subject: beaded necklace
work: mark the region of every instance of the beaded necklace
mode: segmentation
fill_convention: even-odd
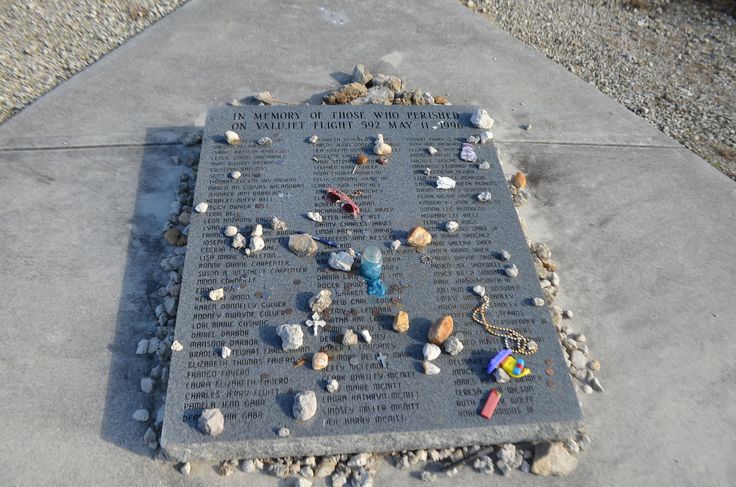
[[[538,349],[537,343],[518,332],[512,329],[496,326],[489,322],[485,315],[490,304],[490,299],[488,295],[483,295],[481,304],[473,310],[472,319],[483,326],[486,331],[492,335],[499,337],[503,339],[505,348],[513,350],[514,353],[526,355],[530,355],[536,353]],[[510,346],[513,342],[514,346]]]

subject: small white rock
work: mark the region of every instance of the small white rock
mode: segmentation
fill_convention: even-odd
[[[491,201],[492,197],[491,193],[487,191],[486,191],[477,195],[477,197],[478,201],[485,202]]]
[[[460,226],[458,222],[454,221],[450,221],[445,224],[445,228],[448,233],[453,233],[458,231]]]
[[[500,254],[500,260],[505,261],[507,261],[511,259],[511,255],[509,251],[505,250],[502,250]]]
[[[487,130],[491,129],[493,125],[494,121],[490,116],[487,111],[480,108],[475,110],[471,116],[471,122],[475,127]]]
[[[236,226],[230,225],[224,229],[224,232],[225,236],[230,237],[234,237],[236,236],[238,232],[238,228]]]
[[[313,135],[309,137],[309,143],[313,144],[317,144],[319,140],[319,138],[317,135]]]
[[[170,347],[172,351],[177,352],[182,351],[184,347],[178,340],[175,340],[171,345],[171,347]]]
[[[224,345],[221,349],[221,355],[222,359],[226,359],[231,355],[232,351],[229,347],[225,346]]]
[[[140,386],[141,391],[145,393],[150,394],[153,390],[155,385],[155,381],[151,378],[147,377],[145,377],[141,379]]]
[[[439,189],[451,189],[455,188],[456,184],[455,180],[449,177],[439,176],[436,182],[436,187]]]
[[[430,155],[435,155],[438,151],[437,149],[431,146],[427,149]]]
[[[484,286],[480,285],[477,285],[473,287],[473,292],[479,296],[480,297],[481,297],[485,296],[486,292],[486,290]]]
[[[245,243],[246,241],[245,237],[241,234],[240,233],[236,233],[236,234],[233,238],[233,240],[231,246],[236,249],[240,249],[244,247],[245,247]]]
[[[572,310],[567,309],[562,312],[562,316],[567,319],[572,319],[574,316],[574,314]]]
[[[288,228],[285,222],[277,217],[273,217],[271,220],[271,228],[276,231],[284,231],[288,230]]]
[[[258,237],[262,237],[263,233],[263,228],[261,224],[256,224],[250,235],[252,237],[256,236]]]
[[[143,355],[148,353],[148,348],[149,340],[145,339],[143,339],[138,342],[136,352],[137,355]]]
[[[285,427],[282,427],[278,429],[277,434],[279,437],[284,438],[290,436],[290,431],[289,429]]]
[[[539,307],[543,306],[545,305],[545,301],[544,299],[539,297],[535,297],[534,299],[533,297],[533,305]]]
[[[232,145],[236,145],[240,144],[240,139],[239,135],[235,132],[231,130],[229,130],[225,132],[225,136],[228,144]]]
[[[370,344],[372,341],[372,337],[369,331],[364,329],[360,331],[361,336],[362,336],[366,343]]]
[[[423,356],[426,361],[431,361],[435,359],[440,356],[441,352],[440,347],[432,343],[426,343],[423,348]]]
[[[195,211],[198,213],[204,213],[206,212],[208,208],[208,204],[205,202],[199,202],[195,207]]]
[[[453,356],[458,354],[464,349],[464,345],[462,343],[458,338],[454,336],[449,336],[451,337],[447,338],[443,344],[446,352]]]
[[[133,413],[132,418],[137,421],[142,422],[147,422],[149,419],[150,415],[147,409],[138,409]]]
[[[479,136],[471,135],[466,138],[466,142],[472,144],[476,144],[480,141],[480,137]]]
[[[585,394],[591,394],[593,393],[593,389],[590,385],[586,384],[582,386],[582,389]]]
[[[399,241],[398,239],[391,242],[390,247],[393,251],[396,251],[401,245],[400,239]]]
[[[436,375],[440,373],[441,369],[437,366],[431,362],[427,361],[423,361],[423,369],[425,374],[428,375]]]
[[[265,247],[265,243],[262,237],[258,236],[252,236],[249,245],[249,249],[253,252],[259,251],[263,249]]]
[[[319,212],[307,212],[306,217],[311,220],[318,223],[322,223],[323,222],[323,218],[320,214]]]
[[[346,272],[350,271],[354,263],[354,258],[348,253],[344,251],[336,252],[331,253],[328,261],[328,265],[332,268],[338,270]]]
[[[479,169],[482,170],[486,170],[490,169],[490,163],[487,161],[482,161],[478,166]]]
[[[326,391],[329,393],[336,393],[339,389],[339,382],[335,379],[331,379],[327,381],[326,387]]]
[[[481,144],[485,144],[493,140],[493,136],[492,132],[488,131],[482,131],[480,134],[480,142]]]
[[[270,147],[273,143],[272,139],[268,137],[262,137],[257,141],[258,145],[268,147]]]
[[[514,264],[510,264],[512,265],[507,266],[504,270],[507,276],[512,277],[517,277],[519,273],[518,267]]]
[[[232,179],[239,179],[241,176],[241,172],[236,170],[234,171],[233,171],[229,174]]]
[[[215,301],[216,301],[220,300],[224,298],[224,289],[222,288],[217,288],[219,289],[214,289],[210,291],[208,295],[210,300]]]
[[[426,176],[430,176],[432,172],[431,168],[428,168],[428,167],[424,169],[424,173]]]

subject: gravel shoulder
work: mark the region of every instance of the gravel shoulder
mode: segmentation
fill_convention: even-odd
[[[84,0],[2,0],[0,4],[0,88],[0,122],[5,120],[62,82],[88,66],[157,20],[184,4],[186,0]]]
[[[736,4],[687,0],[581,0],[574,2],[554,0],[494,0],[465,1],[464,4],[602,91],[645,119],[662,131],[693,151],[736,181],[736,20],[733,15]]]

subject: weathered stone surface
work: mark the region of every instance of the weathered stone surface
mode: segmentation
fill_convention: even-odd
[[[215,408],[213,409],[205,409],[200,415],[198,421],[198,427],[201,432],[213,436],[217,436],[224,431],[224,416],[219,408]]]
[[[231,107],[209,112],[199,166],[194,202],[210,201],[207,214],[191,216],[185,265],[181,254],[163,263],[166,271],[184,270],[181,282],[175,336],[183,350],[172,354],[161,443],[166,451],[181,462],[207,458],[269,458],[380,450],[388,444],[406,450],[466,443],[505,442],[570,437],[579,419],[579,408],[546,306],[530,306],[531,297],[543,297],[528,245],[523,237],[493,143],[473,146],[479,160],[490,162],[486,171],[459,159],[461,142],[481,132],[470,125],[471,108],[454,106],[368,107],[313,106]],[[476,340],[486,333],[468,318],[481,301],[472,287],[482,286],[492,293],[491,320],[500,307],[519,309],[518,319],[527,319],[533,335],[545,338],[538,353],[524,359],[540,380],[524,382],[525,392],[513,391],[518,382],[492,382],[485,369],[501,339]],[[343,252],[358,259],[369,243],[383,249],[385,298],[367,296],[365,280],[358,272],[335,272],[329,266],[330,253]],[[210,405],[208,400],[184,399],[193,392],[210,395],[228,423],[222,436],[205,438],[196,426],[200,411],[194,404]],[[454,358],[432,343],[426,359],[423,350],[434,320],[449,313],[457,320],[452,334],[443,325],[438,341],[455,335],[465,346]],[[490,387],[498,388],[509,402],[529,395],[542,408],[505,407],[491,422],[477,415]],[[497,286],[500,252],[506,249],[513,254],[512,263],[520,270],[512,291],[497,293]],[[307,422],[293,417],[295,392],[311,389],[320,408]],[[364,402],[352,399],[357,392],[390,385],[398,392],[370,402],[375,412],[356,412]],[[361,209],[357,217],[324,198],[330,184],[349,195]],[[430,244],[420,247],[390,245],[392,241],[409,242],[408,230],[418,225],[436,235]],[[371,150],[379,132],[393,148],[390,164],[379,165]],[[232,383],[224,393],[259,397],[264,404],[245,406],[223,396],[220,380]],[[229,146],[222,138],[242,113],[241,146]],[[223,231],[230,225],[239,227],[245,241],[237,250]],[[465,390],[483,390],[477,397],[459,396],[455,382],[461,369]],[[253,237],[263,238],[266,247],[248,256],[244,250]],[[437,175],[456,179],[456,187],[446,190],[436,189]],[[409,103],[424,103],[426,94],[412,90],[401,97]],[[367,154],[369,162],[351,174],[357,154]],[[223,289],[224,299],[210,301],[206,295],[209,289]],[[480,203],[475,196],[481,191],[494,191],[494,199]],[[299,474],[301,467],[281,466],[281,476]],[[348,128],[346,113],[361,114],[361,121]],[[325,369],[314,358],[321,350],[329,356]],[[289,226],[290,233],[273,227],[274,216]],[[446,233],[448,221],[460,222],[456,233]],[[275,436],[280,427],[290,429],[289,439]],[[405,394],[419,405],[407,412]],[[353,481],[350,473],[339,471],[337,480]],[[340,121],[342,128],[327,128],[324,121]],[[408,315],[398,320],[397,333],[392,325],[400,311]],[[228,176],[235,168],[243,173],[238,180]],[[160,390],[160,370],[151,391]],[[430,144],[440,150],[433,156],[426,151]],[[219,353],[226,347],[232,352],[225,360]],[[217,377],[203,381],[202,372]],[[321,222],[306,216],[320,213]],[[473,175],[455,171],[460,165]],[[386,112],[386,118],[377,118],[374,112]],[[303,241],[294,253],[294,239]],[[429,118],[430,111],[446,118]],[[457,351],[452,339],[447,350]],[[155,350],[169,352],[167,344]],[[551,381],[544,372],[552,367]]]
[[[554,442],[552,443],[540,443],[535,447],[534,460],[531,470],[534,474],[542,476],[563,476],[571,474],[576,468],[578,463],[577,458],[570,454],[562,442]]]
[[[304,333],[301,326],[297,324],[285,324],[277,327],[277,335],[281,338],[283,350],[295,350],[302,346]]]

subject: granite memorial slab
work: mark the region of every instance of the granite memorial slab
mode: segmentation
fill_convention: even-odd
[[[192,214],[177,319],[176,338],[182,350],[172,352],[161,446],[178,460],[272,457],[428,448],[567,438],[580,425],[581,413],[549,311],[533,301],[544,296],[492,141],[462,147],[468,137],[481,134],[470,121],[474,107],[450,106],[324,106],[216,107],[208,112],[193,204],[207,202],[207,211]],[[505,345],[502,339],[487,332],[471,315],[482,302],[472,287],[482,285],[491,299],[486,316],[494,325],[510,328],[535,341],[539,351],[523,357],[531,375],[498,384],[486,370],[489,362]],[[444,315],[453,316],[454,332],[465,347],[455,355],[444,352],[431,362],[441,370],[436,376],[423,373],[423,350],[430,326]],[[370,296],[359,270],[360,255],[370,243],[382,250],[385,297]],[[224,416],[224,431],[216,437],[203,433],[197,423],[203,410],[218,408]],[[295,394],[313,390],[317,400],[316,414],[305,421],[294,418]],[[284,350],[278,326],[298,324],[304,341],[296,350]],[[289,238],[304,233],[316,240],[317,252],[301,257],[290,250]],[[352,271],[337,270],[328,265],[332,253],[350,249],[356,253]],[[418,225],[432,234],[431,244],[421,248],[407,245],[407,234]],[[309,300],[323,289],[330,289],[332,304],[314,318]],[[502,394],[490,420],[480,415],[492,388]],[[405,334],[393,330],[393,321],[399,310],[408,313],[410,328]],[[383,159],[373,152],[378,133],[393,148]],[[329,187],[340,190],[354,203],[348,206],[325,197]],[[244,238],[244,246],[236,249],[224,230],[232,224]],[[313,354],[324,351],[330,361],[321,371],[312,367]],[[358,344],[343,345],[343,337],[350,328],[358,335]],[[262,225],[262,249],[251,243],[256,225]],[[226,130],[238,133],[239,144],[227,143]],[[331,393],[325,386],[328,380],[336,379],[340,389]],[[519,276],[509,277],[503,269],[514,263]],[[209,293],[222,288],[223,299],[211,300]],[[498,258],[504,249],[512,256],[507,263]],[[272,228],[274,216],[286,225]],[[319,213],[322,220],[309,218],[306,213]]]

